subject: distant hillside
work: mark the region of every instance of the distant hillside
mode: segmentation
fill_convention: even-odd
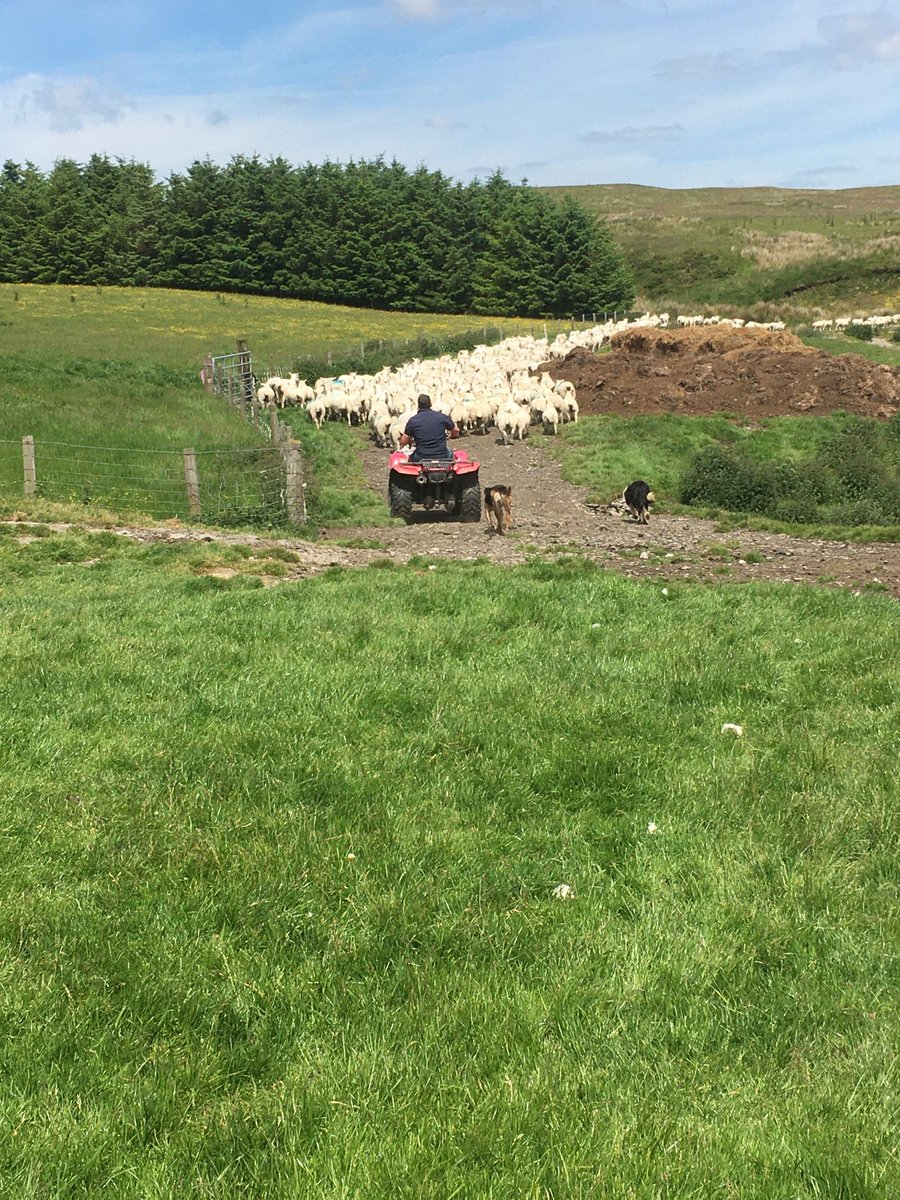
[[[656,307],[696,305],[747,313],[789,312],[800,320],[820,315],[867,315],[875,311],[900,311],[900,185],[831,191],[769,188],[666,189],[633,185],[595,185],[538,189],[558,198],[570,196],[606,221],[622,246],[635,278],[640,304]]]

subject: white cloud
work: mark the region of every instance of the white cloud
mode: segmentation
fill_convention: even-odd
[[[730,80],[742,75],[747,70],[747,63],[743,54],[735,50],[728,50],[713,54],[695,54],[662,60],[655,65],[653,75],[660,80],[685,81],[690,80],[707,81]]]
[[[412,21],[436,19],[441,13],[441,7],[437,0],[391,0],[391,6],[402,18]]]
[[[423,124],[428,128],[440,131],[449,132],[469,129],[469,124],[447,116],[436,116],[427,118]]]
[[[883,10],[864,13],[843,12],[819,17],[817,24],[819,39],[816,43],[802,42],[795,47],[770,52],[767,57],[776,62],[808,64],[817,68],[843,71],[862,70],[873,64],[888,63],[900,60],[900,26],[896,17]]]
[[[857,168],[846,165],[837,164],[810,168],[797,172],[783,182],[779,186],[791,188],[813,188],[846,186],[846,177],[858,174]],[[844,180],[840,184],[837,180]]]
[[[39,75],[27,75],[6,85],[0,96],[0,106],[12,114],[13,120],[22,123],[37,122],[60,134],[80,130],[86,125],[115,123],[135,105],[123,97],[102,87],[94,80],[86,77],[65,79],[54,79]]]
[[[684,132],[684,127],[678,124],[664,126],[626,127],[610,131],[592,131],[579,135],[578,142],[585,144],[610,145],[634,145],[638,144],[670,141],[681,136]]]

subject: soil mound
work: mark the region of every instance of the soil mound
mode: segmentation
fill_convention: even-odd
[[[900,368],[878,365],[856,353],[835,356],[809,348],[788,331],[700,327],[681,330],[634,329],[613,336],[609,354],[599,356],[585,349],[574,349],[563,361],[544,363],[537,371],[546,371],[555,379],[566,379],[574,383],[581,413],[705,415],[720,412],[736,413],[751,421],[779,415],[825,415],[838,410],[887,420],[900,411]]]

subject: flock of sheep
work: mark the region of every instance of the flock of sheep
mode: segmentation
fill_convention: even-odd
[[[844,329],[850,326],[858,326],[865,325],[877,328],[900,325],[900,312],[890,315],[875,315],[862,318],[839,317],[832,319],[820,319],[812,322],[813,330]]]
[[[545,361],[564,358],[575,346],[598,349],[616,332],[638,326],[665,326],[669,316],[645,314],[635,321],[608,321],[590,328],[559,335],[552,341],[527,335],[511,337],[493,345],[427,360],[414,360],[396,369],[387,367],[373,375],[353,374],[318,379],[312,387],[294,374],[286,378],[271,376],[256,391],[260,404],[302,405],[318,428],[327,420],[343,420],[349,425],[368,423],[376,444],[397,449],[407,421],[417,410],[417,396],[423,392],[431,395],[433,408],[450,416],[462,434],[483,433],[496,427],[506,444],[525,438],[531,426],[539,425],[548,433],[556,433],[560,424],[579,419],[574,385],[565,380],[554,381],[547,372],[532,374]]]
[[[575,346],[598,351],[618,331],[642,327],[667,328],[670,314],[644,314],[635,320],[606,321],[590,328],[557,335],[553,341],[526,335],[507,338],[493,346],[479,345],[474,350],[427,360],[415,359],[397,369],[386,367],[372,376],[354,373],[316,380],[312,387],[297,375],[269,377],[256,391],[261,405],[303,406],[318,429],[328,420],[346,421],[348,425],[368,424],[377,445],[397,449],[407,420],[417,411],[416,398],[421,392],[431,395],[433,407],[449,415],[463,435],[497,428],[505,444],[524,439],[531,426],[541,426],[546,433],[555,434],[562,423],[579,419],[574,385],[565,380],[554,381],[547,372],[532,374],[545,361],[564,358]],[[678,315],[675,323],[680,327],[708,325],[785,330],[784,321],[758,322],[723,317]],[[844,328],[851,324],[900,325],[900,314],[864,318],[841,318],[813,322],[813,329]]]

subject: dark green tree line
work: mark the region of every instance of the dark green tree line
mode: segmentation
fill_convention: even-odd
[[[383,309],[524,316],[562,316],[629,307],[635,292],[620,250],[606,226],[569,197],[560,204],[524,184],[513,185],[499,174],[464,185],[423,167],[410,171],[395,161],[374,160],[292,166],[284,160],[237,156],[223,168],[206,159],[159,183],[148,165],[95,155],[85,164],[60,159],[48,174],[7,160],[0,172],[0,281],[170,287],[285,296]]]

